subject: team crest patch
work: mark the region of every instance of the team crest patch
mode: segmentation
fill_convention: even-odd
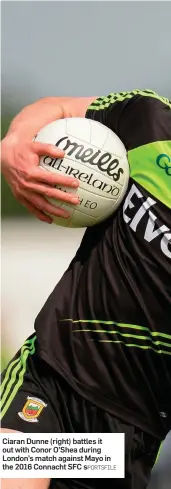
[[[38,422],[38,419],[37,419],[42,411],[47,405],[40,399],[28,396],[27,399],[26,403],[25,403],[23,408],[21,412],[18,412],[18,415],[24,420],[28,422]]]

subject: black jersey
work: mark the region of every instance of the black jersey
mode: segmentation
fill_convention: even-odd
[[[171,103],[166,99],[149,90],[136,90],[98,98],[88,109],[85,117],[97,120],[107,126],[117,134],[123,142],[127,150],[130,169],[130,178],[127,193],[117,212],[104,222],[87,230],[74,259],[37,317],[35,325],[38,338],[39,354],[80,393],[97,405],[125,420],[161,437],[171,428]]]

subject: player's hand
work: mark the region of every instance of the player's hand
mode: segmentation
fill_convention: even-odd
[[[64,158],[64,152],[52,145],[36,142],[24,141],[20,142],[14,135],[7,135],[1,143],[1,158],[2,172],[16,199],[28,209],[33,214],[39,219],[48,223],[53,223],[52,218],[46,214],[59,217],[68,218],[70,214],[63,209],[49,202],[45,198],[53,198],[67,203],[76,204],[80,201],[78,198],[69,192],[69,187],[73,189],[79,187],[79,182],[74,178],[49,172],[39,167],[39,162],[40,156],[47,155],[53,158]],[[56,188],[55,185],[68,187],[68,192],[64,192]]]
[[[74,204],[78,203],[78,200],[73,200],[73,194],[69,192],[69,188],[78,187],[79,183],[76,179],[62,175],[56,175],[39,167],[39,157],[46,155],[53,157],[60,158],[64,156],[64,152],[53,146],[31,141],[41,128],[56,120],[68,117],[84,117],[89,104],[97,97],[83,97],[79,98],[65,97],[47,97],[25,107],[12,121],[6,136],[2,142],[1,154],[2,168],[2,172],[14,195],[19,201],[26,206],[28,210],[41,220],[50,223],[53,221],[46,213],[59,217],[68,217],[68,213],[64,210],[48,202],[46,198],[53,198],[65,202]],[[68,192],[63,192],[55,188],[55,185],[68,187]]]

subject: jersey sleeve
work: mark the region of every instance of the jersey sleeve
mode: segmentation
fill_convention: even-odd
[[[167,98],[159,96],[158,94],[150,90],[136,90],[129,92],[112,93],[105,97],[100,97],[93,102],[87,110],[86,117],[100,122],[111,129],[115,133],[119,136],[128,151],[140,146],[156,141],[171,140],[171,103]]]

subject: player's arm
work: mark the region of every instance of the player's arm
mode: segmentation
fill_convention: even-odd
[[[20,203],[26,206],[28,210],[41,220],[51,223],[52,219],[45,213],[68,218],[68,214],[65,210],[57,207],[48,202],[44,197],[49,197],[66,202],[76,204],[79,200],[69,192],[63,192],[55,188],[55,185],[64,185],[71,188],[78,187],[79,183],[77,179],[60,174],[60,175],[42,170],[38,165],[40,156],[46,154],[54,158],[60,158],[64,157],[64,152],[58,148],[51,145],[34,142],[32,140],[39,130],[49,123],[61,118],[72,117],[84,117],[88,106],[96,97],[67,98],[53,97],[49,97],[38,101],[24,108],[13,120],[6,135],[1,144],[1,166],[2,172],[14,195]]]
[[[27,479],[18,478],[10,479],[3,479],[2,477],[1,482],[1,489],[48,489],[50,484],[50,480],[48,479],[31,479],[33,478]],[[1,427],[0,432],[5,434],[8,433],[19,433],[19,432],[12,430],[6,429],[2,429]]]

